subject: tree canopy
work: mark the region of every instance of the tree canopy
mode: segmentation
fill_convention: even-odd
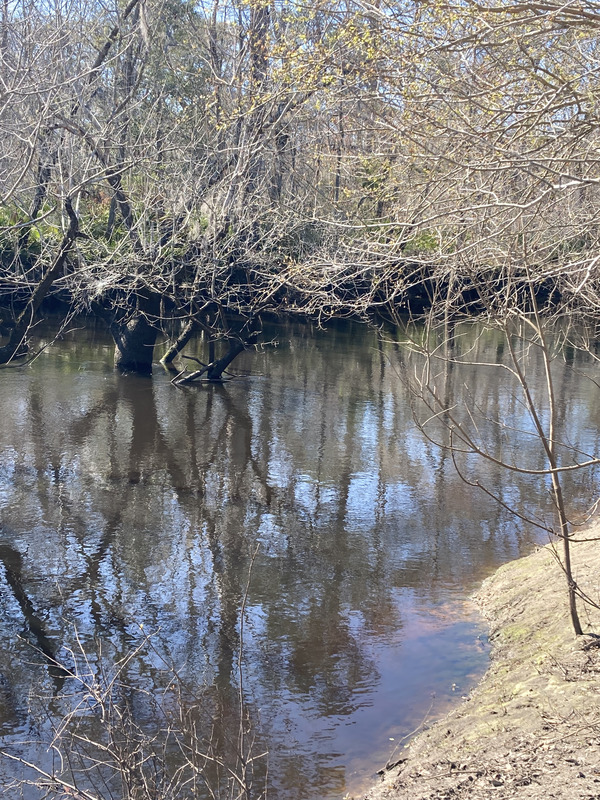
[[[0,290],[4,308],[2,361],[26,353],[28,325],[50,295],[72,310],[104,316],[116,340],[118,364],[124,368],[148,368],[159,331],[176,339],[197,327],[240,346],[254,336],[265,313],[387,316],[434,307],[441,297],[460,313],[478,307],[481,290],[505,308],[526,301],[525,285],[555,304],[595,316],[598,309],[598,34],[600,4],[592,2],[365,2],[324,0],[309,8],[295,2],[143,0],[110,3],[20,0],[3,4],[0,39]]]

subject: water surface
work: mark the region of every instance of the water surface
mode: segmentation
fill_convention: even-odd
[[[0,386],[0,602],[0,730],[10,744],[46,729],[39,709],[57,711],[75,682],[44,667],[43,640],[64,660],[80,646],[118,658],[152,634],[152,649],[144,648],[128,668],[127,679],[149,688],[164,687],[167,662],[217,709],[225,727],[235,724],[241,680],[244,711],[257,735],[256,750],[268,749],[272,796],[282,800],[328,800],[366,789],[388,758],[397,758],[407,735],[465,693],[486,667],[485,631],[467,599],[479,581],[500,564],[527,551],[539,534],[512,518],[493,501],[459,479],[448,453],[427,441],[414,424],[411,402],[402,378],[412,366],[403,338],[391,331],[383,337],[359,325],[344,324],[323,332],[303,325],[274,331],[277,343],[241,357],[233,366],[243,376],[222,386],[174,387],[159,366],[151,379],[114,374],[110,341],[102,331],[82,328],[56,342],[28,367],[3,370]],[[511,386],[499,382],[498,371],[466,365],[450,376],[452,393],[479,393],[481,403],[521,428],[534,462],[540,455],[527,438],[531,426]],[[571,439],[592,451],[598,444],[599,394],[558,365],[557,382]],[[522,477],[467,460],[466,465],[506,500],[544,515],[550,507],[544,479]],[[498,353],[499,342],[492,336],[477,339],[477,361]],[[595,486],[593,475],[569,490],[588,496]],[[473,348],[476,333],[466,331],[456,347]],[[493,447],[509,446],[495,428],[490,434]],[[542,366],[532,362],[531,379],[541,382]]]

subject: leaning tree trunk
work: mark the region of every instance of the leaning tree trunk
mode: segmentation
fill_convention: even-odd
[[[222,380],[223,373],[227,368],[246,348],[246,343],[240,340],[230,341],[229,351],[224,356],[208,365],[207,374],[207,379],[211,381],[218,381]]]
[[[208,365],[203,365],[202,369],[192,372],[176,378],[173,382],[176,385],[182,385],[202,379],[213,382],[219,382],[223,380],[223,374],[227,368],[235,359],[239,355],[247,348],[245,347],[256,339],[256,334],[252,334],[245,342],[240,339],[230,339],[228,352],[221,358],[216,360],[212,360]]]
[[[173,362],[174,360],[188,343],[196,329],[196,324],[194,320],[191,319],[187,321],[176,340],[171,344],[161,359],[161,363],[166,367],[173,370]]]

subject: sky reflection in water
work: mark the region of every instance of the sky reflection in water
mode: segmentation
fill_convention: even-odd
[[[252,556],[258,544],[246,601],[243,663],[247,706],[270,753],[269,771],[277,800],[327,800],[368,786],[375,772],[426,716],[440,713],[477,678],[487,663],[482,628],[465,598],[479,580],[501,563],[529,549],[534,537],[487,499],[460,481],[447,454],[425,441],[414,425],[409,401],[399,375],[407,352],[360,326],[342,325],[328,332],[289,329],[278,348],[244,356],[235,366],[250,375],[222,386],[175,389],[159,368],[151,380],[112,374],[108,339],[81,332],[53,346],[28,369],[5,371],[1,385],[0,476],[2,543],[21,558],[21,585],[56,646],[72,645],[72,622],[86,644],[100,636],[117,655],[141,641],[140,627],[156,632],[155,648],[226,705],[236,693],[240,613]],[[53,694],[48,672],[33,665],[23,607],[6,577],[0,579],[0,597],[4,611],[0,621],[0,721],[8,737],[25,722],[28,691]],[[599,409],[596,395],[582,393],[563,376],[559,385],[570,405],[571,437],[591,449],[597,445]],[[466,368],[453,377],[457,387],[469,385],[501,410],[506,419],[518,419],[519,407],[491,369],[483,377]],[[517,504],[540,506],[541,485],[477,465],[478,475]],[[150,686],[163,680],[156,656],[146,654],[130,676]]]

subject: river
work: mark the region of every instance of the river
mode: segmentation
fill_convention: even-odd
[[[174,672],[184,695],[181,701],[215,769],[204,770],[207,782],[223,780],[242,726],[245,760],[254,766],[255,789],[262,783],[267,749],[270,796],[279,800],[332,800],[365,790],[388,759],[399,759],[406,736],[458,700],[481,675],[488,661],[484,628],[467,598],[479,581],[502,563],[529,551],[540,535],[458,477],[448,452],[427,441],[416,426],[404,377],[412,367],[404,338],[393,330],[381,335],[358,324],[340,323],[325,331],[302,325],[275,328],[268,344],[239,358],[232,367],[239,377],[225,384],[175,388],[159,365],[151,379],[113,373],[110,337],[84,323],[53,342],[30,366],[4,369],[0,386],[0,559],[0,732],[9,751],[50,769],[51,759],[44,747],[62,715],[77,708],[78,731],[100,738],[97,708],[72,675],[48,666],[48,655],[101,684],[123,658],[115,707],[127,707],[130,723],[160,740],[173,702]],[[521,405],[503,371],[480,365],[499,356],[501,340],[472,326],[464,330],[455,347],[478,354],[450,376],[455,394],[468,390],[482,410],[521,430],[509,446],[528,450],[536,464],[539,456]],[[592,362],[574,355],[557,363],[555,379],[569,441],[590,452],[599,452],[600,393],[580,375],[597,369]],[[464,464],[507,502],[529,513],[546,513],[549,507],[544,479],[520,477],[489,464]],[[571,496],[593,497],[598,476],[583,473],[567,485]],[[491,448],[508,448],[507,431],[491,427]],[[122,797],[104,775],[94,797]],[[32,773],[3,763],[4,782]],[[529,379],[543,387],[543,370],[533,357]],[[177,759],[172,739],[167,762]],[[203,355],[200,339],[190,351]]]

